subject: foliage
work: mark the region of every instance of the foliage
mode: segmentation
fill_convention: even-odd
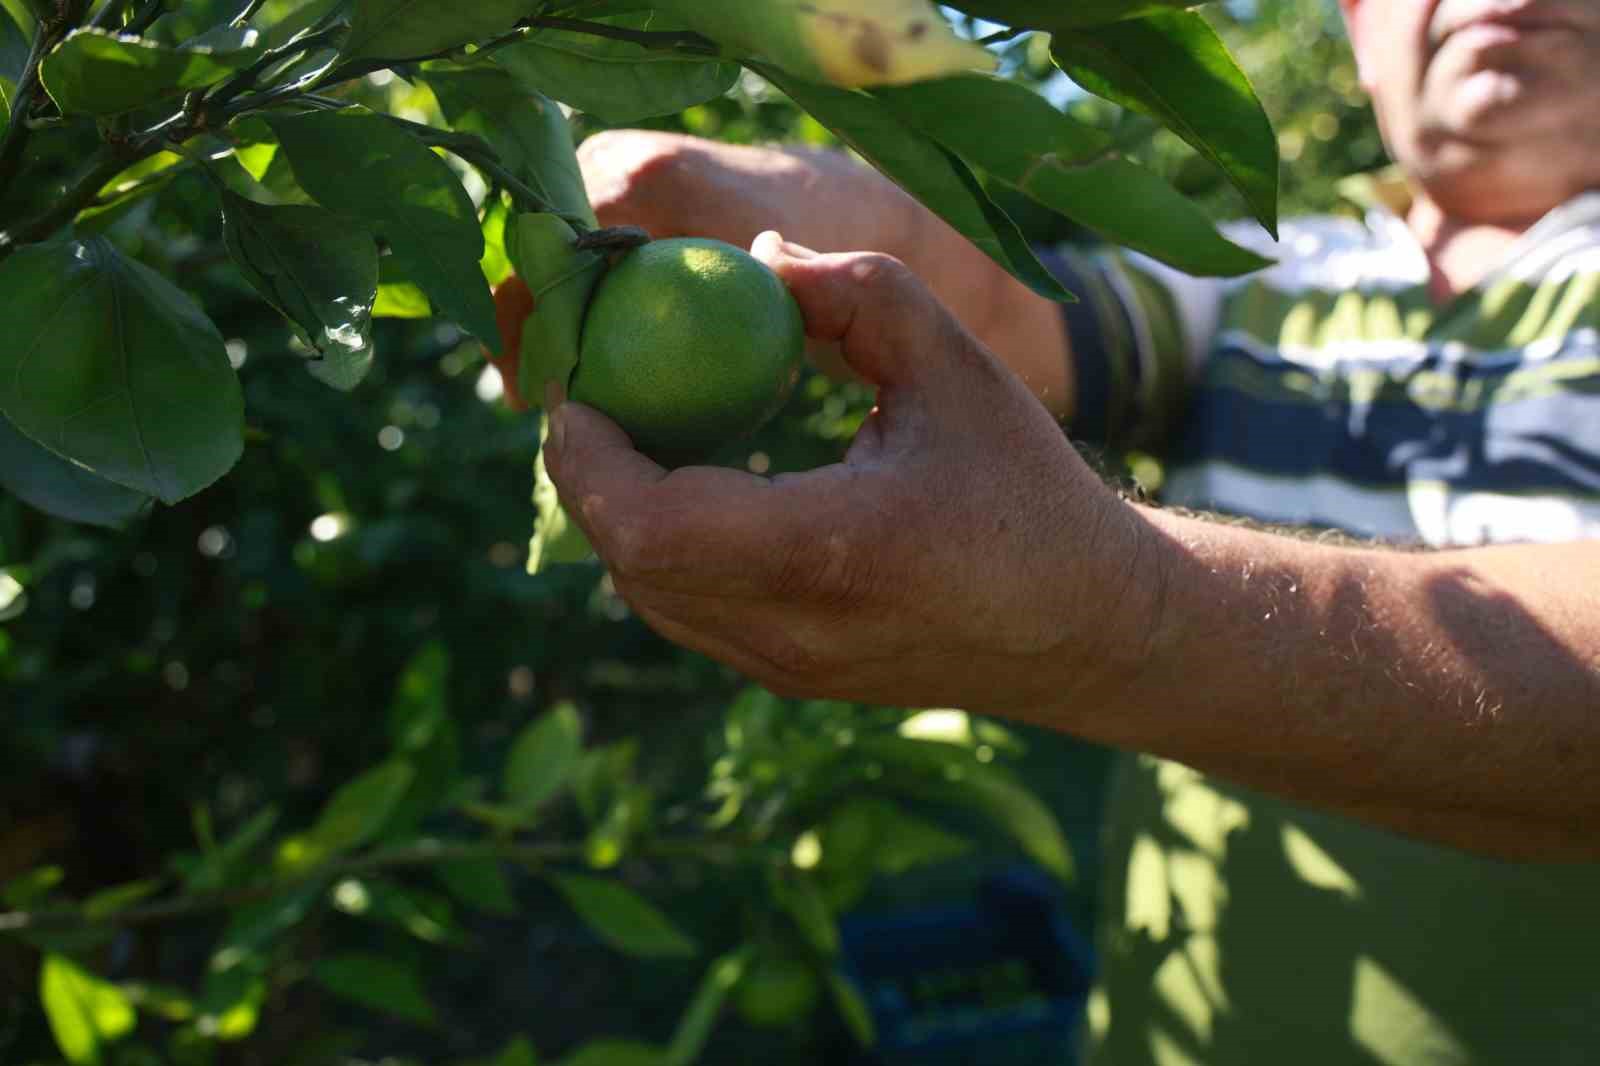
[[[845,55],[789,0],[747,5],[435,0],[119,0],[0,2],[0,281],[15,334],[0,363],[0,677],[6,713],[0,798],[0,1060],[119,1063],[326,1062],[353,1053],[516,1064],[555,1049],[570,1063],[689,1063],[729,1037],[726,1006],[792,1037],[796,1020],[871,1039],[861,998],[835,972],[838,917],[883,877],[938,867],[1000,833],[1041,866],[1068,877],[1072,862],[1054,815],[1003,765],[1021,751],[1015,735],[959,715],[780,701],[648,635],[591,563],[520,574],[539,419],[497,409],[476,342],[494,340],[488,285],[507,275],[506,224],[522,212],[555,211],[580,232],[593,228],[560,101],[579,109],[578,128],[639,121],[737,140],[843,141],[900,182],[1030,286],[1061,297],[1011,216],[1042,209],[1196,271],[1241,272],[1258,262],[1217,236],[1161,156],[1108,103],[1057,110],[1010,79],[970,72],[975,53],[954,34],[919,52],[898,36],[885,66]],[[1277,142],[1219,38],[1193,13],[1101,0],[1076,25],[1055,25],[1055,58],[1099,93],[1175,133],[1264,225],[1274,225]],[[777,424],[723,459],[774,472],[831,460],[871,400],[861,389],[810,378]],[[1059,6],[1042,0],[954,4],[1025,30]],[[1000,29],[992,48],[1009,77],[1045,38]],[[507,978],[492,942],[531,936],[533,969]],[[1149,84],[1126,56],[1165,47],[1172,83]],[[843,5],[891,30],[918,4]],[[556,979],[578,957],[600,987]]]

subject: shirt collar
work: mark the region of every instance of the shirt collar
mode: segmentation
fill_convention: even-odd
[[[1414,186],[1397,163],[1376,170],[1350,175],[1336,185],[1337,192],[1347,203],[1365,212],[1367,229],[1392,243],[1404,246],[1415,252],[1426,271],[1426,257],[1405,221],[1414,197]],[[1508,251],[1505,260],[1487,274],[1479,286],[1503,274],[1515,264],[1524,269],[1543,258],[1542,253],[1555,253],[1554,239],[1580,228],[1600,225],[1600,188],[1582,192],[1549,211],[1519,236]]]

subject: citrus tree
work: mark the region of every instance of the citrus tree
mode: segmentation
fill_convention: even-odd
[[[923,0],[479,0],[101,0],[0,0],[0,85],[8,115],[0,151],[0,289],[13,335],[0,349],[0,487],[27,508],[89,527],[134,530],[248,475],[250,492],[283,491],[284,476],[245,469],[288,405],[320,412],[308,435],[338,427],[338,398],[386,374],[376,340],[404,327],[455,374],[500,340],[490,288],[512,273],[561,280],[574,249],[624,247],[639,236],[598,231],[576,168],[570,115],[611,124],[661,121],[738,93],[788,101],[812,131],[854,149],[1040,294],[1068,300],[1002,205],[1025,198],[1093,234],[1201,274],[1245,273],[1262,260],[1218,235],[1205,212],[1125,152],[1115,130],[1076,120],[994,68],[1007,47],[1048,34],[1049,57],[1082,87],[1175,133],[1269,231],[1275,224],[1278,143],[1251,88],[1206,20],[1181,6],[1140,0],[968,0],[938,10]],[[828,1004],[861,1042],[873,1037],[861,995],[837,973],[838,918],[873,877],[947,859],[967,844],[925,810],[955,807],[995,824],[1040,866],[1067,878],[1071,862],[1055,817],[1002,766],[1019,744],[1006,730],[956,714],[790,703],[723,685],[702,774],[652,778],[635,738],[586,734],[583,706],[540,691],[537,711],[488,746],[468,742],[450,643],[416,639],[440,619],[424,616],[403,632],[410,647],[362,738],[366,763],[308,805],[238,800],[222,818],[195,802],[192,841],[130,882],[85,886],[56,864],[16,871],[3,889],[7,974],[32,974],[26,1005],[44,1019],[59,1056],[70,1063],[232,1061],[260,1041],[270,1061],[326,1061],[324,1045],[271,1039],[273,1013],[320,995],[422,1026],[442,1024],[426,988],[431,956],[464,936],[453,914],[516,915],[526,875],[601,942],[622,955],[695,973],[665,1038],[645,1044],[596,1033],[565,1060],[573,1064],[696,1062],[731,999],[748,1020],[783,1025]],[[643,891],[652,871],[680,871],[736,895],[755,917],[714,944],[699,942]],[[299,564],[328,583],[345,582],[355,561],[340,552],[353,506],[315,470],[305,478],[319,513]],[[485,577],[527,614],[555,616],[559,604],[605,594],[594,571],[559,568],[536,577]],[[486,446],[535,457],[537,416],[483,422],[463,411],[461,446],[432,453],[442,483]],[[281,319],[269,358],[331,392],[329,402],[275,372],[267,388],[241,387],[244,324],[258,309]],[[356,550],[402,567],[421,533],[373,529]],[[0,620],[21,611],[43,563],[0,570]],[[151,930],[189,929],[180,960],[124,957]],[[325,715],[339,683],[331,665],[301,702]],[[559,517],[545,493],[533,554],[548,557]],[[499,1063],[535,1062],[535,1049],[508,1024]],[[518,240],[541,217],[568,227],[571,244]],[[228,558],[230,533],[206,527],[201,554]],[[20,662],[5,679],[44,692],[41,668]],[[330,935],[333,915],[370,925],[371,937]],[[397,473],[386,499],[418,492],[414,470]],[[173,691],[191,683],[170,661],[158,671]]]

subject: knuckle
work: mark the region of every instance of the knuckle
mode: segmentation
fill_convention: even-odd
[[[853,281],[863,288],[881,290],[898,288],[908,283],[912,276],[910,269],[900,260],[890,255],[872,252],[856,254],[848,269]]]
[[[819,692],[821,682],[828,676],[829,666],[826,658],[794,636],[778,629],[764,635],[748,652],[760,666],[761,680],[777,694],[796,699]]]
[[[589,506],[586,510],[595,526],[596,547],[613,573],[625,578],[638,576],[646,572],[649,566],[653,533],[647,520],[630,517],[608,522],[599,519],[598,509]]]
[[[774,592],[779,599],[811,604],[833,611],[844,611],[862,606],[870,601],[877,585],[878,553],[872,540],[854,536],[838,528],[794,539],[784,551],[774,577]]]

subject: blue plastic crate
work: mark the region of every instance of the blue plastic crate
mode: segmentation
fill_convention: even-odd
[[[1057,884],[1031,868],[1018,868],[984,879],[973,903],[846,918],[841,924],[844,970],[865,996],[878,1028],[878,1047],[857,1054],[857,1063],[891,1066],[907,1063],[929,1066],[1073,1063],[1078,1028],[1094,968],[1092,947],[1064,916]]]

